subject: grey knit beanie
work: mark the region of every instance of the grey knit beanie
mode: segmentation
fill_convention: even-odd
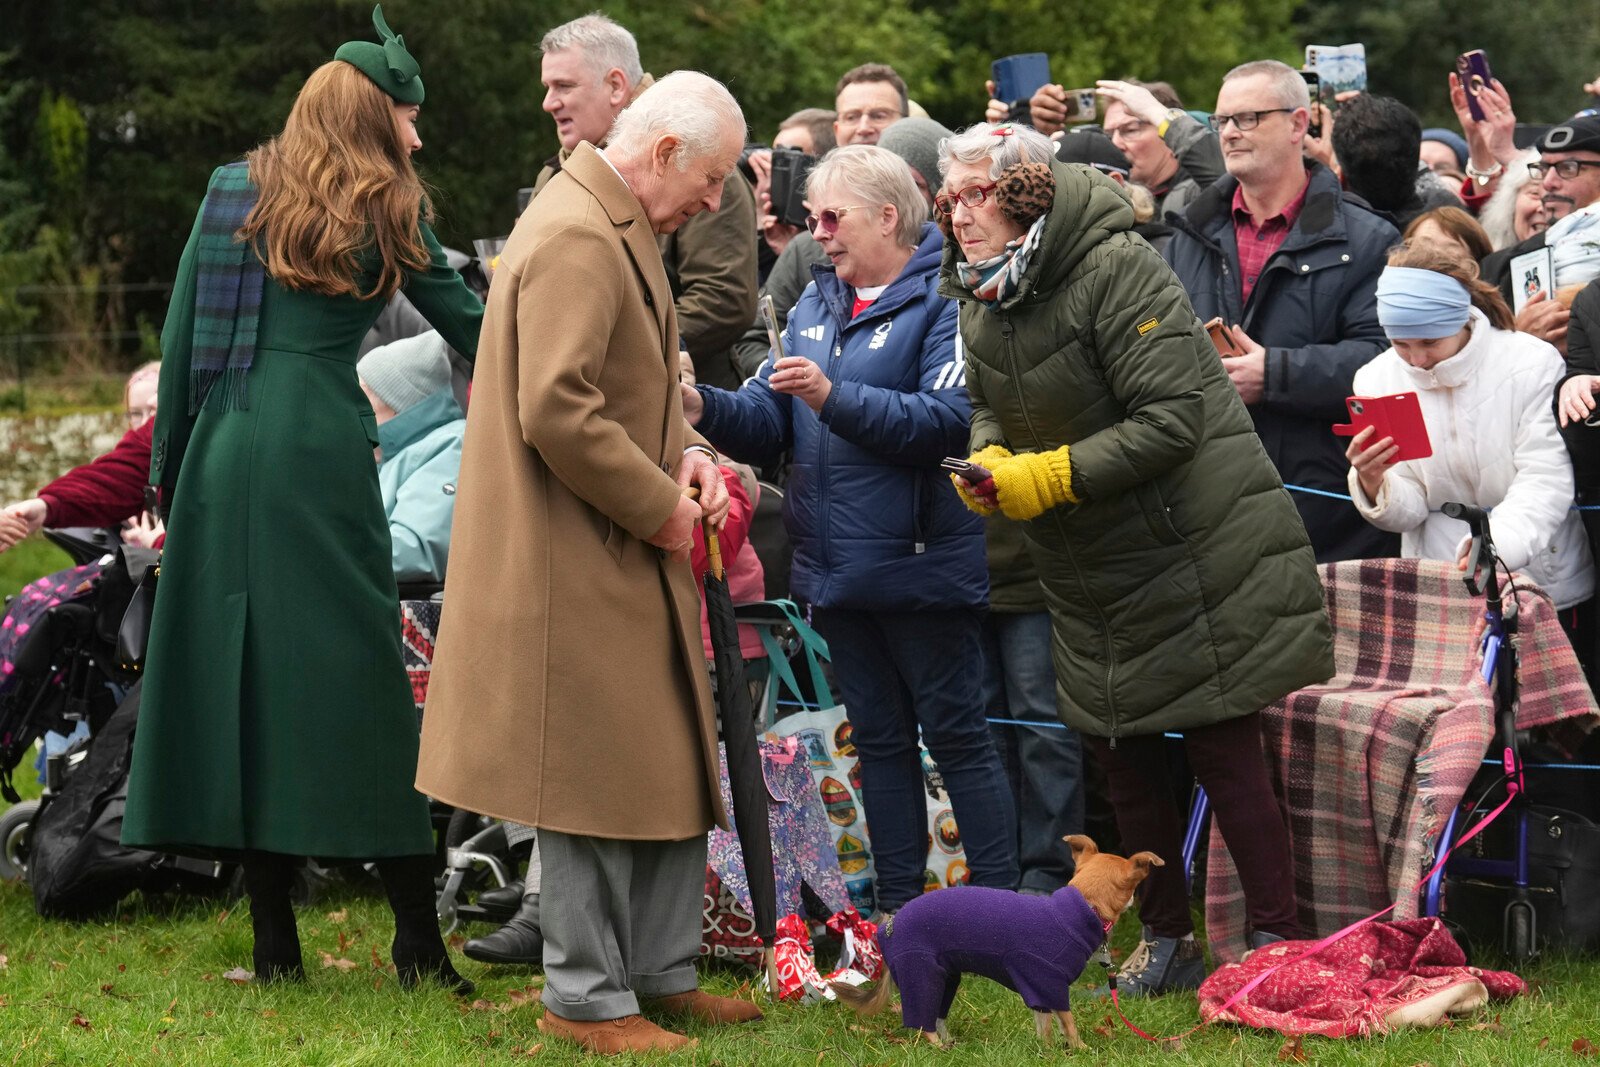
[[[358,376],[379,399],[399,414],[451,385],[451,372],[444,340],[436,330],[429,331],[376,348],[360,359],[356,366]]]
[[[879,146],[897,155],[923,176],[930,191],[937,192],[942,185],[938,167],[938,146],[941,141],[953,135],[951,130],[931,118],[912,118],[899,119],[881,132],[878,142]]]

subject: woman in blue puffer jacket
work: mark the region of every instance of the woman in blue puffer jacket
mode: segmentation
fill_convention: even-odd
[[[983,523],[964,509],[938,468],[942,457],[965,454],[970,412],[954,304],[937,294],[942,239],[903,159],[875,146],[847,146],[829,153],[808,178],[809,227],[829,257],[789,315],[781,347],[739,391],[684,387],[685,415],[719,450],[758,465],[794,452],[783,517],[794,547],[792,593],[811,606],[816,627],[828,639],[861,760],[864,806],[875,852],[879,911],[892,912],[923,891],[928,832],[926,796],[917,746],[919,735],[944,775],[974,884],[1015,889],[1018,878],[1014,805],[983,713],[981,628],[988,586]]]

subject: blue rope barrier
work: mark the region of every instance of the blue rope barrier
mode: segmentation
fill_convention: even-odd
[[[1308,487],[1285,483],[1284,487],[1291,492],[1295,492],[1354,503],[1353,499],[1349,495]],[[1574,503],[1569,510],[1581,512],[1590,511],[1600,511],[1600,505],[1578,505]]]

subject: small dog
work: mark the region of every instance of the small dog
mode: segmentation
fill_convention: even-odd
[[[1048,897],[977,887],[960,887],[928,893],[908,903],[887,921],[880,936],[888,973],[871,991],[841,982],[831,983],[834,992],[860,1015],[874,1014],[887,1008],[894,985],[901,989],[902,1025],[921,1030],[928,1042],[943,1048],[951,1041],[945,1024],[963,972],[985,976],[1019,993],[1034,1015],[1039,1038],[1051,1038],[1057,1020],[1070,1048],[1084,1048],[1070,1009],[1069,990],[1122,912],[1131,905],[1134,890],[1163,859],[1148,851],[1126,858],[1100,853],[1092,840],[1081,834],[1063,838],[1071,848],[1077,871],[1067,886]]]

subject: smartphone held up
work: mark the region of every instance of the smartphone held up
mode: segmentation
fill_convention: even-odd
[[[1478,49],[1460,54],[1456,61],[1456,71],[1458,80],[1464,90],[1469,111],[1475,121],[1485,121],[1486,115],[1479,97],[1484,87],[1494,83],[1485,51]]]

